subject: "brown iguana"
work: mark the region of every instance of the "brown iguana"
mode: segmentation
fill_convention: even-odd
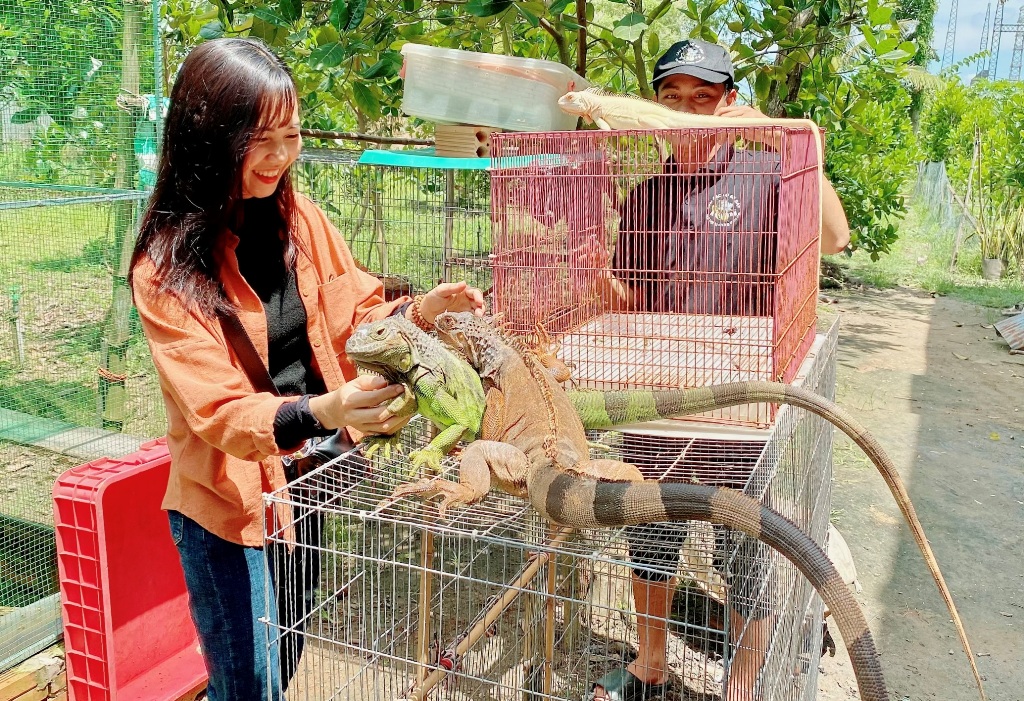
[[[747,382],[681,390],[575,391],[563,392],[557,383],[568,369],[556,358],[557,344],[539,327],[537,347],[529,351],[516,339],[508,337],[520,353],[529,356],[532,365],[543,364],[545,383],[558,388],[558,393],[566,395],[585,429],[599,429],[663,418],[678,417],[741,404],[764,402],[791,404],[821,416],[844,432],[866,453],[886,481],[907,522],[947,606],[984,699],[984,691],[963,624],[903,482],[891,459],[864,427],[839,406],[807,390],[771,382]],[[424,464],[437,473],[441,459],[462,435],[469,441],[483,434],[482,421],[487,418],[479,377],[464,359],[401,317],[390,317],[359,328],[349,341],[345,350],[357,364],[383,374],[394,382],[403,381],[411,388],[418,409],[443,432],[427,447],[413,454],[415,465]],[[636,471],[604,475],[625,480],[644,479]],[[481,322],[495,338],[503,338],[505,333]],[[477,498],[484,497],[490,482],[478,484]],[[488,402],[491,420],[497,416]],[[455,344],[461,354],[468,350]]]
[[[527,498],[547,520],[577,528],[607,527],[656,522],[700,520],[724,525],[765,542],[793,562],[827,603],[847,645],[862,697],[871,701],[889,701],[871,633],[853,595],[823,550],[794,524],[756,500],[734,490],[692,484],[645,481],[636,466],[613,460],[591,460],[582,422],[566,394],[531,353],[521,353],[484,320],[469,313],[441,313],[435,321],[439,335],[448,344],[464,353],[483,381],[487,399],[480,439],[468,445],[461,454],[459,483],[436,478],[399,485],[392,497],[444,495],[439,510],[458,504],[471,504],[483,498],[494,484],[504,491]]]

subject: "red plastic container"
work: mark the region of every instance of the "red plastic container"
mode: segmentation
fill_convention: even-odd
[[[172,542],[166,513],[159,508],[168,480],[170,458],[163,439],[144,444],[137,453],[118,459],[102,459],[73,468],[58,477],[53,492],[56,537],[69,696],[74,701],[171,701],[188,696],[204,686],[207,676],[194,625],[189,614],[186,590],[176,547]]]

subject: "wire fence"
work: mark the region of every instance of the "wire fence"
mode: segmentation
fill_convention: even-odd
[[[7,477],[0,496],[0,670],[48,644],[59,635],[59,609],[50,493],[57,474],[98,454],[122,455],[136,449],[139,436],[162,434],[161,418],[147,397],[155,387],[124,283],[126,252],[133,242],[138,212],[152,179],[160,114],[159,48],[157,38],[158,4],[146,2],[24,0],[0,3],[3,51],[0,61],[0,388],[0,473]]]

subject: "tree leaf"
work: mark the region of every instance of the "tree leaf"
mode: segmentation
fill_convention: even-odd
[[[279,11],[282,17],[289,23],[293,23],[299,20],[302,14],[302,5],[301,0],[280,0]]]
[[[309,57],[309,62],[312,67],[317,68],[334,68],[341,64],[347,56],[346,48],[339,42],[331,42],[322,45],[313,50]]]
[[[353,0],[349,7],[350,13],[350,17],[348,22],[345,27],[345,31],[351,31],[357,29],[361,24],[365,16],[367,5],[367,0]]]
[[[466,12],[477,17],[488,17],[499,14],[512,5],[512,0],[470,0],[464,7]]]
[[[17,125],[26,124],[35,120],[42,114],[43,110],[42,106],[32,106],[15,113],[11,115],[10,119],[11,123]]]
[[[650,56],[655,57],[660,54],[660,39],[658,33],[652,30],[648,35],[647,49]]]
[[[559,14],[565,11],[566,7],[574,0],[554,0],[548,8],[548,10],[552,15]]]
[[[635,41],[641,37],[643,33],[648,27],[645,16],[637,12],[632,12],[625,15],[615,22],[612,34],[616,37],[630,42]]]
[[[329,16],[330,24],[340,32],[346,29],[349,21],[350,15],[348,0],[332,0]]]
[[[202,39],[207,40],[219,38],[223,36],[224,32],[224,27],[220,20],[213,20],[203,25],[199,31],[199,35]]]
[[[253,10],[253,16],[263,21],[276,27],[287,27],[290,23],[277,12],[267,7],[260,7]]]
[[[522,5],[516,4],[516,9],[527,21],[533,28],[539,27],[539,17]]]
[[[380,117],[380,104],[368,86],[359,82],[352,84],[353,98],[356,105],[365,115],[371,119],[376,119]]]

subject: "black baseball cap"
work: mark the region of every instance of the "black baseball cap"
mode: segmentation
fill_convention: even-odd
[[[735,79],[732,61],[727,50],[722,46],[697,39],[687,39],[673,44],[657,61],[652,71],[652,84],[656,89],[659,82],[665,78],[674,75],[690,75],[711,83],[733,83]]]

